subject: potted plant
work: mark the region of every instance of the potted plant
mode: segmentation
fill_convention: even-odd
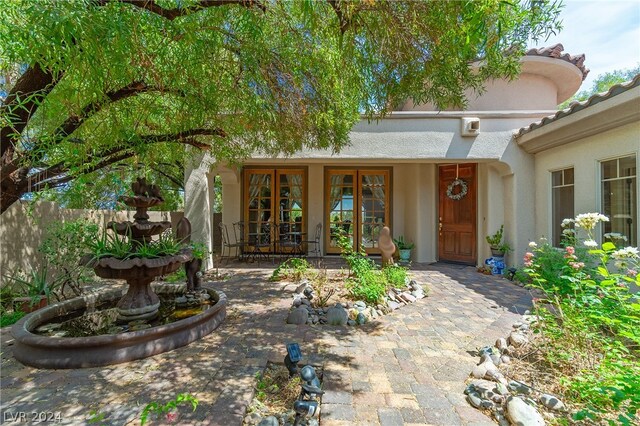
[[[394,242],[397,248],[398,248],[400,260],[403,262],[409,262],[411,257],[411,251],[415,245],[414,243],[405,241],[404,236],[400,235],[397,239],[394,239]]]
[[[23,289],[24,296],[13,298],[14,309],[19,310],[25,313],[28,313],[47,306],[51,294],[58,285],[59,280],[48,277],[48,270],[46,265],[38,270],[33,269],[26,275],[19,274],[8,276],[4,276]]]
[[[493,257],[502,257],[511,250],[510,246],[505,242],[503,240],[504,225],[501,225],[500,229],[492,235],[486,237],[486,241],[489,243]]]

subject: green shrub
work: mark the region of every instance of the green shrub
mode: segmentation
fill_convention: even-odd
[[[341,233],[338,237],[338,244],[341,248],[341,256],[345,259],[349,266],[351,273],[351,277],[346,284],[347,288],[351,293],[355,299],[362,300],[374,304],[380,302],[387,292],[390,287],[404,287],[407,274],[405,268],[393,265],[388,266],[381,270],[379,266],[371,259],[367,256],[365,250],[355,251],[349,238],[345,233]]]
[[[52,223],[47,230],[43,241],[38,249],[43,255],[45,261],[61,284],[59,293],[64,294],[67,287],[77,296],[82,292],[82,286],[93,279],[94,275],[91,269],[79,264],[79,260],[86,252],[87,247],[93,240],[98,231],[98,226],[87,219],[79,219],[71,221]]]
[[[300,281],[308,272],[311,267],[305,258],[290,258],[279,265],[273,272],[270,278],[271,281],[277,281],[283,279],[290,279],[296,281]]]
[[[576,216],[576,227],[584,231],[589,239],[579,247],[568,245],[562,250],[544,244],[539,247],[532,245],[533,250],[525,255],[525,271],[531,280],[530,286],[544,293],[544,299],[536,301],[534,313],[541,319],[534,325],[534,332],[543,334],[544,339],[540,339],[547,362],[562,374],[561,382],[571,402],[580,404],[583,408],[573,415],[574,420],[588,419],[623,424],[635,424],[638,420],[635,413],[640,407],[640,302],[630,291],[630,285],[640,285],[638,248],[629,247],[620,249],[610,242],[604,243],[600,249],[590,236],[596,222],[609,220],[595,213]],[[579,243],[575,238],[567,243]]]
[[[5,327],[13,324],[23,317],[25,313],[19,310],[17,310],[10,313],[6,312],[4,312],[0,313],[0,327]]]
[[[407,269],[404,267],[396,265],[389,265],[382,269],[383,272],[389,284],[395,287],[401,288],[406,286],[407,276]]]

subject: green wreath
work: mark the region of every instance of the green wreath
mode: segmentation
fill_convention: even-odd
[[[466,182],[463,179],[457,178],[448,185],[447,190],[447,197],[453,200],[460,200],[465,197],[468,191],[468,187]],[[454,193],[454,189],[459,186],[460,188],[459,192]]]

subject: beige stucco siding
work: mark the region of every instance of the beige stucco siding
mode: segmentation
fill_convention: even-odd
[[[630,155],[635,153],[637,161],[640,161],[640,122],[635,122],[606,132],[581,139],[568,144],[543,151],[535,155],[536,209],[537,222],[536,231],[536,237],[551,235],[552,226],[551,221],[552,214],[551,207],[551,172],[556,170],[573,167],[575,191],[574,208],[576,214],[588,212],[601,212],[601,204],[600,161]]]

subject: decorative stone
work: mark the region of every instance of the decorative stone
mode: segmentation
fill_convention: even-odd
[[[511,380],[508,384],[508,389],[518,394],[529,395],[533,392],[533,389],[527,385],[521,382],[513,380]]]
[[[343,308],[341,304],[338,303],[327,311],[327,317],[326,319],[328,324],[333,325],[346,325],[348,320],[348,315],[347,311]]]
[[[307,299],[312,300],[314,296],[314,292],[312,287],[308,286],[303,290],[304,297],[305,295]]]
[[[513,425],[524,426],[544,426],[545,422],[543,418],[537,410],[533,407],[524,402],[520,397],[509,397],[507,401],[507,417]]]
[[[508,346],[507,342],[505,338],[500,338],[496,340],[495,347],[502,353]]]
[[[504,395],[508,395],[509,393],[508,387],[501,383],[497,383],[496,385],[496,389],[499,394]]]
[[[280,426],[279,420],[274,416],[270,416],[263,418],[258,424],[258,426]]]
[[[500,358],[501,362],[505,364],[510,364],[511,360],[510,356],[506,355],[502,355]]]
[[[308,311],[303,307],[299,307],[290,311],[290,312],[287,318],[287,323],[292,324],[301,325],[306,323],[309,317]]]
[[[301,300],[302,304],[306,305],[307,306],[311,306],[310,300],[307,298],[302,298]]]
[[[527,337],[520,333],[514,331],[510,333],[509,338],[509,343],[515,347],[517,348],[522,346],[529,342],[528,341]]]
[[[356,301],[354,304],[354,308],[358,309],[359,310],[363,310],[367,308],[366,303],[362,301]]]
[[[556,397],[552,395],[548,394],[542,394],[539,399],[540,403],[549,409],[557,411],[565,411],[566,408],[563,402]]]
[[[356,325],[356,321],[354,320],[349,319],[347,322],[347,325],[351,326],[355,326]]]
[[[391,301],[387,301],[388,308],[391,310],[393,310],[397,309],[401,306],[399,303],[389,300]]]
[[[412,296],[410,293],[406,292],[403,292],[398,296],[408,303],[412,303],[416,301],[416,297]]]
[[[299,295],[295,295],[292,303],[294,307],[299,307],[302,303],[302,297]]]
[[[367,321],[366,316],[361,312],[357,314],[356,320],[356,324],[361,325],[365,324]]]
[[[186,304],[188,300],[186,296],[178,296],[177,298],[176,296],[175,303],[178,305],[184,305]]]
[[[474,367],[471,374],[473,378],[481,379],[484,377],[487,372],[487,368],[485,364],[481,364]]]
[[[421,299],[424,298],[424,293],[421,291],[415,290],[411,292],[411,295],[417,299]]]
[[[482,400],[478,393],[472,392],[470,392],[467,396],[467,400],[473,407],[477,408],[481,408],[482,404]]]

